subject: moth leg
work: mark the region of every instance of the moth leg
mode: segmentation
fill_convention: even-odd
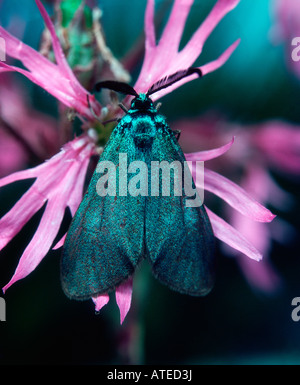
[[[112,119],[105,121],[102,122],[103,125],[113,122],[118,122],[122,119],[117,118],[116,119]]]
[[[181,130],[173,130],[173,134],[174,133],[177,140],[178,141],[180,137],[181,133]]]
[[[127,114],[128,112],[128,109],[124,106],[126,105],[121,104],[123,103],[118,103],[119,107]]]
[[[98,121],[102,123],[101,118],[100,120],[99,116],[97,116],[90,103],[89,93],[88,95],[87,93],[87,100],[88,106],[94,118]]]
[[[163,103],[159,102],[155,105],[157,106],[155,107],[157,111],[159,110],[162,104]]]

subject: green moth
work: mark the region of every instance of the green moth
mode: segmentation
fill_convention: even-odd
[[[72,221],[65,241],[61,263],[61,275],[63,291],[72,299],[83,300],[110,292],[129,278],[142,260],[147,259],[151,265],[153,274],[161,283],[178,292],[195,296],[206,295],[211,289],[214,282],[214,264],[215,260],[214,237],[209,219],[203,205],[190,205],[190,197],[184,189],[184,182],[192,177],[184,164],[185,158],[177,139],[177,134],[171,130],[164,117],[159,114],[152,101],[150,95],[194,73],[201,75],[201,71],[196,68],[189,68],[161,80],[153,85],[146,94],[139,94],[127,84],[114,81],[105,81],[96,84],[95,89],[106,88],[134,96],[130,108],[115,128],[101,156],[86,193]],[[164,182],[162,173],[154,173],[150,170],[153,163],[158,164],[165,162],[178,165],[170,173],[170,184],[167,195],[160,187],[153,194],[146,194],[142,187]],[[125,185],[121,180],[125,171],[120,161],[120,154],[125,154],[127,163],[134,166],[135,172],[127,173]],[[136,172],[147,166],[148,172]],[[114,165],[114,171],[108,172],[109,165]],[[111,184],[112,175],[116,184]],[[192,187],[196,190],[192,179]]]

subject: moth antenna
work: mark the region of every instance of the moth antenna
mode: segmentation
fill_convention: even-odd
[[[147,92],[147,96],[148,96],[160,90],[168,87],[182,79],[186,77],[196,73],[200,77],[202,77],[202,72],[199,68],[193,67],[189,67],[188,69],[179,71],[169,76],[167,76],[161,79],[152,85]]]
[[[104,88],[121,93],[127,95],[131,95],[137,97],[138,93],[135,91],[133,87],[126,83],[112,80],[108,80],[106,81],[99,82],[94,86],[94,90],[97,92]]]

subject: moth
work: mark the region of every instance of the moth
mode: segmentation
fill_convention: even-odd
[[[85,300],[111,291],[132,276],[137,266],[145,259],[150,263],[153,274],[161,283],[178,292],[194,296],[202,296],[207,294],[213,286],[215,265],[214,234],[204,206],[190,207],[189,198],[182,186],[181,194],[175,194],[176,181],[182,183],[189,172],[184,166],[185,158],[177,139],[179,135],[171,130],[164,116],[158,113],[150,95],[194,73],[201,75],[200,69],[192,68],[178,72],[155,83],[146,94],[138,94],[129,84],[113,81],[105,81],[95,84],[96,91],[106,88],[133,96],[130,108],[114,129],[105,147],[84,197],[69,227],[61,258],[61,279],[64,292],[70,299]],[[137,161],[150,167],[153,162],[167,162],[182,165],[183,174],[178,177],[174,170],[170,175],[170,194],[163,194],[160,188],[155,194],[128,194],[127,186],[119,187],[115,194],[99,194],[99,179],[107,174],[101,165],[114,164],[116,169],[114,175],[118,182],[123,177],[119,154],[125,154],[129,164]],[[133,184],[137,173],[127,174],[128,184]],[[155,175],[159,182],[164,182],[161,173]],[[153,176],[150,170],[146,178]],[[109,182],[107,178],[107,190]]]

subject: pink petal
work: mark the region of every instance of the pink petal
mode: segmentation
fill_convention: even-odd
[[[20,259],[19,263],[12,278],[7,285],[4,286],[3,291],[4,292],[14,283],[19,280],[24,278],[34,270],[49,251],[54,240],[59,230],[64,214],[64,208],[60,201],[49,201],[40,222],[39,226],[32,239],[26,248]]]
[[[10,282],[5,286],[4,291],[13,283],[26,276],[36,267],[49,251],[60,227],[66,207],[70,205],[72,213],[79,204],[83,189],[84,177],[90,157],[93,153],[95,145],[91,138],[87,135],[83,135],[64,146],[60,153],[54,156],[48,161],[39,166],[27,171],[20,172],[0,180],[0,185],[24,178],[33,176],[37,178],[35,182],[14,206],[0,221],[0,246],[3,247],[9,242],[39,208],[47,201],[47,205],[37,230],[34,236],[24,252],[14,275]]]
[[[13,66],[4,66],[2,67],[3,62],[0,61],[0,74],[3,73],[14,71],[11,67]]]
[[[24,65],[28,68],[35,67],[37,68],[38,66],[47,68],[50,72],[50,69],[55,70],[56,65],[48,60],[42,55],[29,46],[25,44],[5,30],[4,28],[0,26],[0,36],[5,40],[6,44],[6,53],[10,56],[23,62]],[[5,64],[2,61],[1,64]],[[52,74],[49,72],[49,76]]]
[[[247,217],[241,214],[232,208],[231,207],[228,215],[230,218],[230,222],[234,228],[238,230],[242,234],[263,254],[261,255],[267,255],[269,251],[270,245],[270,228],[268,224],[264,222],[260,222],[254,221]]]
[[[187,18],[194,0],[184,0],[186,1],[179,0],[175,0],[168,22],[166,26],[160,39],[159,46],[163,49],[167,49],[171,51],[178,51],[180,43],[185,26]]]
[[[129,278],[128,280],[117,287],[115,295],[116,295],[116,301],[120,311],[120,323],[122,324],[129,310],[131,305],[132,293],[132,288],[133,282],[132,278]]]
[[[237,40],[228,48],[226,50],[219,58],[200,67],[198,67],[202,72],[203,75],[205,75],[216,70],[222,66],[230,57],[233,52],[239,44],[240,40]],[[152,100],[156,100],[162,97],[178,88],[183,85],[191,81],[199,78],[197,74],[193,74],[183,79],[166,88],[159,91],[152,95]],[[187,59],[189,58],[184,56],[184,62],[180,63],[176,58],[176,67],[173,71],[174,73],[179,70],[183,68],[187,68],[194,63]]]
[[[40,0],[35,0],[40,12],[49,31],[52,39],[52,42],[54,54],[58,65],[62,67],[65,72],[67,78],[69,76],[74,76],[66,60],[61,46],[58,38],[56,34],[54,26],[49,16]]]
[[[234,142],[235,137],[233,137],[231,141],[225,145],[215,149],[206,151],[200,151],[198,152],[185,154],[185,157],[187,161],[205,161],[213,159],[218,157],[222,155],[228,151],[230,149]]]
[[[44,88],[45,88],[44,83],[44,81],[39,80],[39,77],[35,76],[34,76],[28,71],[21,68],[15,66],[9,65],[3,62],[0,62],[0,69],[1,69],[0,73],[4,71],[14,71],[19,73],[23,75],[33,82],[34,83]]]
[[[39,193],[32,190],[32,186],[21,198],[13,207],[13,208],[2,217],[0,221],[0,250],[6,246],[31,218],[39,209],[43,206],[47,199],[45,197],[41,197]]]
[[[79,112],[83,112],[84,107],[87,109],[87,102],[85,107],[81,103],[70,86],[70,82],[66,79],[62,77],[57,67],[52,68],[53,63],[50,62],[43,66],[36,61],[33,60],[30,66],[27,67],[33,72],[31,72],[15,66],[11,66],[3,62],[0,62],[0,68],[3,68],[8,71],[14,71],[19,73],[23,75],[29,79],[29,80],[43,88],[55,97],[66,105],[71,108],[75,108]],[[23,58],[22,62],[25,64],[26,61]],[[88,92],[86,91],[85,96],[85,100]],[[13,57],[13,55],[9,55]]]
[[[74,216],[77,209],[82,200],[84,183],[85,183],[86,172],[90,161],[90,156],[87,156],[85,151],[84,154],[81,154],[82,158],[80,163],[81,165],[79,169],[80,170],[77,170],[76,182],[77,186],[81,186],[80,187],[76,189],[72,189],[69,198],[68,202],[68,206],[70,209],[72,216]],[[92,145],[87,148],[87,150],[90,154],[91,155],[93,152],[94,144],[90,144]]]
[[[9,283],[5,286],[4,291],[16,281],[25,277],[32,272],[49,251],[58,232],[63,218],[66,205],[65,201],[62,197],[69,197],[73,188],[75,190],[74,181],[78,173],[78,167],[75,166],[68,170],[68,178],[64,181],[60,180],[50,194],[48,192],[48,202],[37,230],[34,236],[22,255],[14,275]],[[0,223],[9,228],[13,228],[14,236],[27,221],[29,215],[32,216],[35,207],[33,202],[37,202],[37,204],[43,204],[47,199],[44,195],[46,191],[39,191],[37,183],[36,186],[32,186],[28,191],[16,204],[13,209],[9,211]],[[21,212],[19,215],[23,215],[24,205],[31,203],[32,205],[26,218],[17,218],[14,222],[12,212],[17,214]],[[49,172],[49,178],[52,176]],[[12,238],[12,234],[10,234],[10,239]],[[12,223],[10,227],[7,226]],[[7,234],[5,233],[7,241]]]
[[[278,274],[272,265],[267,259],[270,247],[270,227],[265,223],[252,221],[246,217],[238,214],[235,210],[231,209],[232,213],[230,216],[234,228],[247,237],[248,241],[260,251],[264,258],[259,264],[252,260],[244,258],[237,252],[237,260],[242,271],[251,286],[256,289],[269,293],[276,291],[280,287],[281,280]],[[229,254],[233,254],[231,250]]]
[[[77,189],[73,188],[69,197],[68,205],[69,209],[70,207],[71,215],[74,216],[82,200],[84,181],[85,183],[86,172],[90,159],[89,157],[84,157],[82,161],[82,164],[80,169],[78,172],[76,180],[77,185],[82,187]],[[63,246],[67,234],[65,234],[57,243],[53,248],[53,250],[55,250]]]
[[[271,242],[271,231],[273,227],[278,221],[272,224],[272,227],[265,223],[251,220],[247,217],[239,214],[235,209],[229,208],[228,214],[231,224],[253,244],[264,256],[264,260],[259,264],[246,259],[241,256],[237,255],[237,260],[242,270],[250,285],[255,288],[268,293],[275,292],[280,286],[281,280],[271,263],[266,259],[270,250]],[[249,165],[241,183],[244,189],[250,192],[252,196],[262,201],[268,200],[268,196],[276,193],[276,189],[274,189],[274,182],[271,183],[270,178],[264,168],[257,166],[253,161],[250,167]],[[230,254],[233,254],[231,249]]]
[[[242,234],[222,219],[206,207],[207,212],[211,222],[214,234],[216,237],[231,247],[241,252],[246,255],[250,258],[259,261],[262,259],[262,255]]]
[[[201,53],[204,44],[211,33],[219,23],[230,11],[236,7],[240,0],[218,0],[214,7],[198,29],[194,34],[184,49],[179,53],[183,56],[187,56],[190,57],[193,63]]]
[[[35,0],[38,7],[46,25],[50,32],[53,46],[53,49],[57,63],[61,70],[65,75],[65,77],[73,81],[73,86],[75,86],[76,92],[83,92],[85,95],[87,92],[80,84],[76,78],[69,65],[66,59],[61,46],[58,38],[56,34],[54,26],[49,16],[40,0]]]
[[[204,65],[200,67],[199,67],[204,75],[205,75],[214,71],[221,67],[230,57],[239,44],[240,43],[240,39],[238,39],[230,46],[215,60]]]
[[[107,294],[103,294],[105,295],[100,295],[96,297],[92,297],[92,299],[95,305],[95,311],[98,312],[109,302],[109,295]]]
[[[56,180],[59,169],[61,177],[65,175],[64,173],[67,172],[72,165],[71,163],[83,165],[86,167],[90,157],[94,152],[95,146],[90,135],[84,135],[81,137],[77,138],[70,142],[66,143],[61,151],[48,160],[36,167],[14,173],[6,177],[0,179],[0,187],[21,180],[35,178],[43,174],[47,184],[51,183],[49,180],[50,174]],[[80,181],[82,182],[82,174],[81,177]]]
[[[52,35],[53,44],[58,64],[54,64],[32,48],[22,42],[7,32],[4,28],[0,26],[0,36],[5,39],[6,45],[6,51],[7,55],[20,60],[29,71],[14,66],[10,66],[5,63],[0,61],[0,73],[4,71],[16,71],[22,74],[57,98],[59,100],[69,107],[73,108],[78,112],[89,119],[94,119],[87,103],[87,95],[90,94],[90,101],[95,112],[99,114],[101,110],[100,104],[95,101],[95,97],[82,87],[70,69],[64,57],[52,24],[39,0],[36,1],[43,14],[46,23],[49,28]]]
[[[58,241],[56,245],[51,249],[56,250],[63,246],[67,235],[67,233],[59,240],[61,241]]]
[[[146,92],[151,85],[165,76],[170,75],[178,71],[192,66],[202,51],[202,47],[208,36],[219,22],[229,11],[235,7],[239,0],[219,0],[208,17],[198,29],[184,48],[178,53],[178,49],[185,23],[193,1],[189,0],[184,1],[180,0],[175,0],[167,25],[166,25],[159,42],[156,46],[153,18],[154,10],[154,0],[149,0],[146,11],[145,20],[146,46],[145,57],[139,77],[135,84],[134,88],[139,92]],[[220,58],[202,67],[201,67],[204,74],[212,71],[220,67],[228,58],[239,43],[237,42],[228,48]],[[154,94],[152,98],[156,100],[189,81],[195,79],[198,75],[192,75]]]
[[[29,46],[23,43],[7,32],[4,28],[0,26],[0,36],[4,38],[6,42],[7,55],[19,60],[23,63],[25,67],[32,72],[28,71],[15,66],[11,66],[3,62],[0,62],[0,67],[5,68],[12,71],[16,71],[22,74],[28,78],[33,82],[44,88],[55,96],[61,94],[61,96],[74,96],[74,92],[70,86],[69,79],[62,76],[60,69],[57,65],[51,62],[39,53]]]
[[[145,41],[145,45],[146,51],[155,46],[156,40],[155,34],[154,19],[154,0],[148,0],[145,15],[145,23],[144,21],[145,27],[144,26],[146,36]]]
[[[253,198],[243,189],[228,179],[213,171],[205,168],[205,173],[204,177],[205,183],[204,189],[209,191],[220,197],[224,200],[235,209],[244,215],[253,220],[261,222],[270,222],[276,217],[271,212],[259,203]],[[195,186],[198,188],[203,189],[203,186]]]
[[[17,181],[27,179],[36,178],[38,173],[37,170],[39,171],[46,163],[43,163],[43,164],[34,168],[29,169],[16,172],[5,177],[0,179],[0,187],[4,186]],[[53,156],[52,160],[54,158]]]

